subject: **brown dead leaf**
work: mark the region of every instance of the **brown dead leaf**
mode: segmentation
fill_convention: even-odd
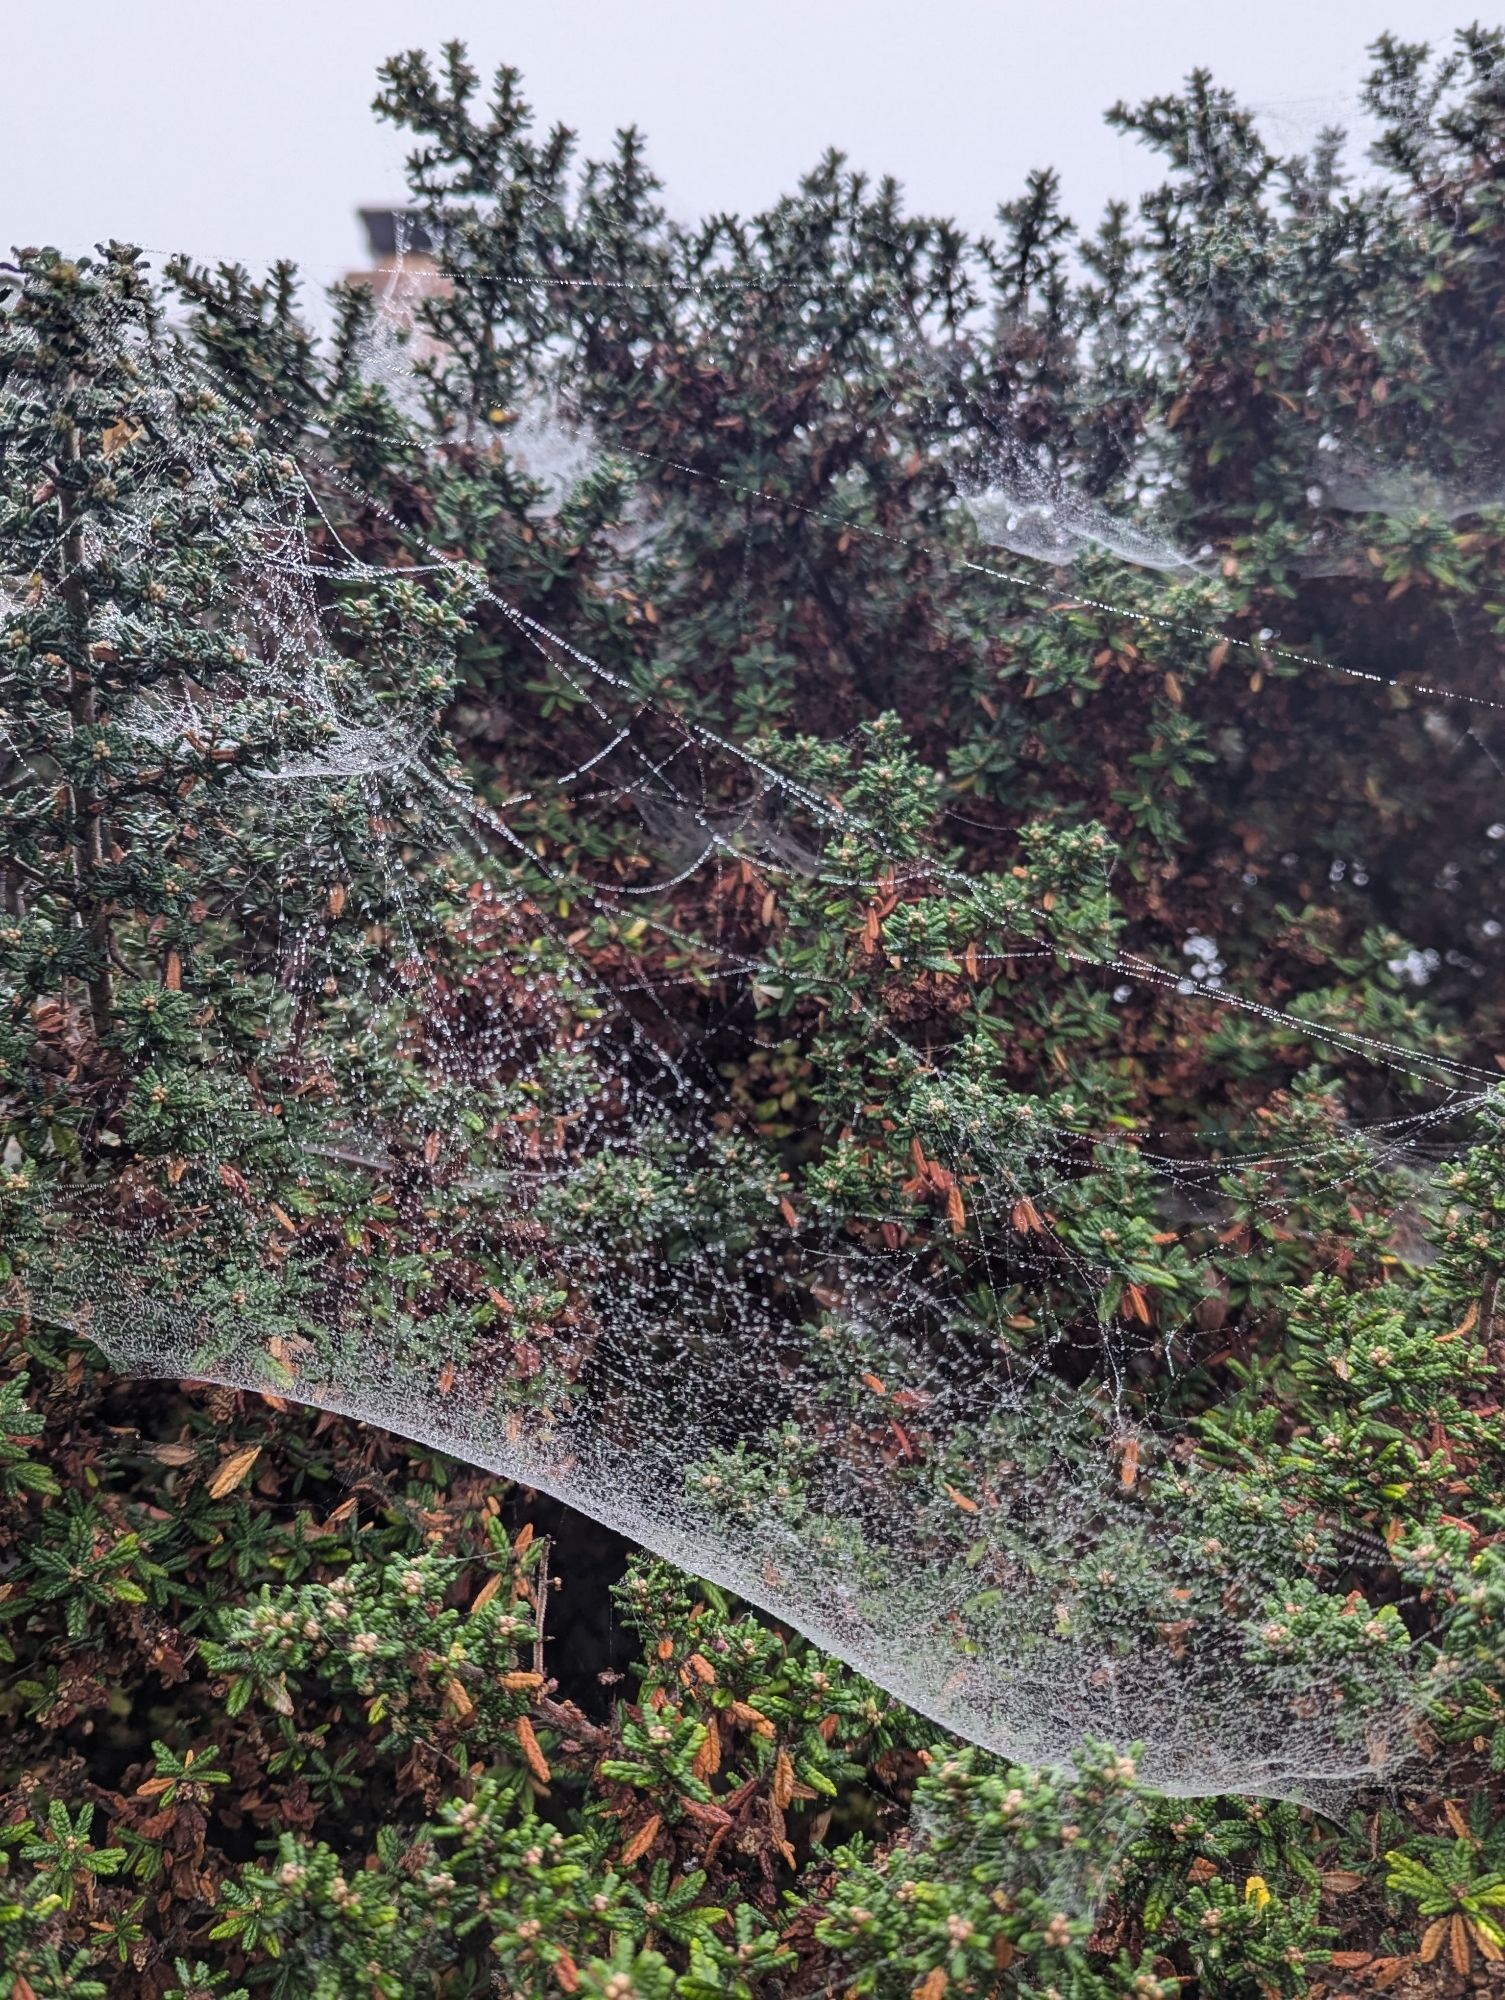
[[[1456,1914],[1451,1917],[1449,1925],[1449,1953],[1454,1969],[1460,1974],[1467,1974],[1471,1964],[1471,1955],[1469,1939],[1469,1929],[1461,1915]]]
[[[739,1700],[731,1703],[728,1711],[734,1720],[751,1729],[757,1734],[769,1739],[775,1735],[774,1724],[760,1712],[750,1705]]]
[[[1328,1894],[1338,1896],[1354,1893],[1365,1885],[1362,1876],[1344,1870],[1325,1871],[1320,1877],[1322,1888]]]
[[[655,1812],[637,1830],[622,1849],[619,1859],[623,1866],[633,1866],[651,1847],[661,1828],[661,1816]]]
[[[548,1785],[551,1781],[551,1768],[544,1757],[531,1722],[527,1717],[518,1717],[515,1727],[516,1736],[529,1769],[539,1784]]]
[[[714,1830],[723,1830],[733,1824],[731,1816],[722,1806],[682,1797],[679,1805],[685,1817]]]
[[[721,1738],[716,1719],[713,1714],[707,1720],[705,1736],[695,1753],[691,1766],[692,1774],[703,1781],[716,1774],[720,1767],[721,1759]]]
[[[502,1572],[493,1573],[481,1587],[470,1607],[470,1615],[473,1616],[487,1606],[499,1593],[503,1580]]]
[[[180,1467],[194,1462],[198,1456],[197,1450],[190,1445],[179,1443],[162,1443],[148,1447],[148,1455],[160,1463],[170,1467]]]
[[[101,441],[102,455],[108,459],[118,454],[143,433],[124,419],[120,419],[102,432]]]
[[[787,1753],[781,1749],[775,1758],[772,1792],[774,1802],[781,1810],[787,1808],[792,1799],[795,1781],[792,1762]]]
[[[1124,1297],[1131,1316],[1141,1324],[1147,1326],[1153,1324],[1153,1316],[1145,1293],[1139,1285],[1131,1282],[1124,1287]]]
[[[231,1454],[222,1460],[207,1484],[208,1495],[213,1499],[220,1500],[241,1485],[260,1456],[261,1445],[251,1445]]]

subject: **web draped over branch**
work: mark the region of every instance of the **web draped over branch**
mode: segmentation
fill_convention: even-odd
[[[1227,1302],[1220,1247],[1239,1231],[1302,1240],[1304,1197],[1327,1187],[1421,1189],[1491,1081],[1460,1058],[1225,988],[1213,940],[1163,964],[1121,945],[1108,913],[1112,843],[1081,825],[1025,832],[1011,873],[971,876],[911,825],[924,776],[881,723],[838,745],[733,742],[639,693],[431,549],[411,576],[458,579],[511,641],[513,661],[568,703],[569,742],[531,744],[525,793],[479,789],[445,752],[421,688],[369,675],[331,640],[332,606],[359,596],[368,572],[321,526],[350,478],[312,455],[250,501],[239,620],[248,653],[239,688],[170,681],[112,719],[142,759],[206,738],[234,750],[259,701],[300,718],[226,782],[219,809],[247,853],[247,895],[273,913],[258,935],[256,1063],[240,1090],[267,1130],[266,1157],[225,1153],[217,1081],[151,1072],[151,1018],[139,1012],[134,1170],[67,1197],[38,1292],[126,1371],[216,1381],[357,1416],[549,1493],[773,1612],[952,1730],[1016,1759],[1065,1763],[1086,1738],[1144,1746],[1144,1776],[1173,1791],[1324,1795],[1406,1758],[1422,1665],[1401,1618],[1357,1598],[1387,1551],[1337,1537],[1283,1496],[1191,1449],[1176,1399]],[[1105,1113],[1090,1085],[1011,1069],[1011,1012],[1075,1008],[1112,1028],[1129,1001],[1175,997],[1207,1035],[1281,1024],[1321,1061],[1415,1080],[1411,1109],[1356,1123],[1311,1091],[1271,1147],[1236,1153]],[[1016,461],[999,488],[1007,547],[1056,561],[1085,542],[1158,565],[1153,540],[1030,488]],[[173,413],[189,377],[168,367],[159,388],[164,472],[186,450]],[[799,1112],[816,1101],[839,1137],[811,1150]],[[150,515],[150,466],[123,535]]]

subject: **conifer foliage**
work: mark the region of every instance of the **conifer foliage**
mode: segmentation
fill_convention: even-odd
[[[338,289],[329,343],[302,325],[295,275],[22,250],[0,297],[0,1720],[0,2000],[519,1995],[1052,1995],[1067,2000],[1449,1988],[1505,1952],[1501,1232],[1501,356],[1505,39],[1475,27],[1441,59],[1386,38],[1373,51],[1374,173],[1358,178],[1334,137],[1285,159],[1209,77],[1111,118],[1165,156],[1164,187],[1080,237],[1042,172],[978,242],[830,157],[762,216],[672,223],[637,132],[583,167],[565,130],[538,137],[512,70],[485,95],[461,48],[386,64],[376,110],[412,135],[411,192],[444,265],[408,332],[369,290]],[[702,1582],[476,1466],[502,1462],[724,1581]],[[1414,1791],[1364,1789],[1410,1759]]]

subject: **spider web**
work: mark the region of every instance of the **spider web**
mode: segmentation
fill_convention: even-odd
[[[1339,1659],[1303,1641],[1307,1580],[1381,1559],[1358,1545],[1312,1544],[1281,1495],[1236,1482],[1183,1447],[1175,1396],[1201,1293],[1155,1324],[1127,1258],[1077,1229],[1084,1203],[1153,1188],[1158,1222],[1196,1257],[1238,1177],[1282,1228],[1300,1237],[1299,1189],[1403,1167],[1419,1188],[1494,1080],[1463,1062],[1280,1010],[1224,986],[1217,942],[1192,932],[1182,966],[1084,943],[1065,914],[1026,894],[1002,909],[990,886],[933,857],[870,866],[887,834],[764,746],[754,751],[651,701],[543,624],[471,581],[595,745],[572,762],[538,739],[508,753],[527,785],[482,796],[444,758],[422,701],[376,700],[326,638],[328,586],[367,573],[338,543],[329,495],[374,499],[316,451],[250,504],[261,548],[243,603],[251,689],[291,700],[316,723],[305,745],[243,777],[233,799],[246,827],[273,833],[284,879],[330,868],[333,826],[361,822],[380,900],[330,895],[314,921],[284,921],[274,941],[278,995],[311,1002],[267,1010],[260,1076],[318,1108],[306,1146],[309,1177],[349,1195],[344,1247],[314,1218],[257,1215],[266,1244],[255,1288],[226,1289],[214,1235],[192,1236],[141,1181],[121,1200],[80,1202],[52,1273],[50,1303],[128,1372],[211,1380],[347,1413],[549,1493],[775,1614],[956,1733],[1024,1762],[1067,1764],[1085,1738],[1143,1746],[1142,1775],[1171,1792],[1329,1797],[1404,1760],[1423,1690],[1403,1623],[1359,1614]],[[1015,1088],[1000,1053],[1006,1016],[936,1036],[923,1011],[906,1020],[905,916],[924,892],[973,911],[973,979],[1012,974],[1003,992],[1064,1001],[1078,986],[1279,1023],[1352,1061],[1429,1081],[1422,1109],[1303,1143],[1298,1157],[1188,1151],[1184,1135],[1107,1124],[1055,1078]],[[778,1074],[791,973],[764,916],[854,895],[868,905],[896,972],[878,1005],[870,981],[832,976],[826,1008],[860,1022],[886,1093],[845,1105],[843,1153],[872,1154],[886,1122],[908,1142],[909,1169],[855,1197],[833,1162],[772,1145],[725,1079],[751,1065]],[[1083,502],[995,439],[992,484],[970,503],[1014,555],[1059,560],[1087,546],[1157,565],[1163,543]],[[541,804],[582,826],[636,824],[641,864],[629,877],[529,845]],[[591,444],[545,403],[524,426],[537,454],[565,471],[540,505],[558,511]],[[158,749],[179,739],[216,690],[162,694],[116,721]],[[148,1168],[239,1181],[248,1209],[261,1202],[252,1165],[222,1158],[211,1105],[194,1155]],[[425,1086],[421,1099],[396,1104],[378,1074],[394,1039]],[[160,382],[162,428],[193,376],[181,359]],[[1084,896],[1112,867],[1107,848],[1084,861]]]

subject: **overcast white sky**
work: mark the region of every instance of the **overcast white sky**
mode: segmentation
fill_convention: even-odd
[[[78,251],[113,234],[158,251],[262,263],[292,255],[319,285],[363,261],[356,206],[401,202],[403,139],[369,114],[381,57],[459,36],[484,74],[504,60],[520,67],[539,119],[575,125],[588,149],[603,150],[618,125],[639,123],[675,214],[765,205],[834,142],[867,170],[897,174],[913,204],[984,229],[1033,165],[1058,165],[1075,213],[1092,220],[1110,195],[1136,196],[1152,179],[1147,157],[1101,124],[1107,104],[1169,89],[1199,63],[1263,108],[1290,145],[1351,106],[1367,42],[1384,29],[1439,45],[1478,10],[1469,0],[996,0],[541,0],[129,0],[18,0],[7,10],[5,111],[0,120],[0,246],[50,241]]]

